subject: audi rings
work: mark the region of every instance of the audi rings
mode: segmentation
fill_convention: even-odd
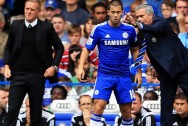
[[[109,104],[107,105],[106,105],[105,109],[108,110],[115,110],[116,108],[116,104]]]
[[[161,108],[160,104],[148,104],[147,107],[149,109],[160,109]]]
[[[56,106],[56,108],[61,109],[70,109],[71,108],[71,104],[69,103],[57,103]]]

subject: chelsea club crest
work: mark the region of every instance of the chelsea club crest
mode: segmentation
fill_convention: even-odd
[[[127,37],[128,39],[128,33],[126,32],[125,31],[122,35],[122,37],[126,39]]]

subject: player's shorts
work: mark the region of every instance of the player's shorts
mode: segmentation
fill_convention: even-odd
[[[96,82],[93,95],[93,99],[101,99],[106,101],[109,102],[110,97],[113,90],[118,104],[130,103],[131,102],[135,100],[133,88],[132,90],[132,83],[130,77],[118,77],[102,76],[98,76]]]

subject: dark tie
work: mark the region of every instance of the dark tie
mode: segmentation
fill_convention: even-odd
[[[141,68],[142,61],[146,50],[147,44],[146,43],[146,39],[144,38],[142,42],[142,45],[140,49],[139,53],[135,62],[135,68],[138,69],[136,68]]]
[[[32,25],[30,24],[29,23],[28,28],[32,28]]]

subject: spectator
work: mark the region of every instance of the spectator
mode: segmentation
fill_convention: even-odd
[[[76,91],[74,86],[66,85],[63,84],[63,85],[67,91],[67,95],[66,99],[73,99],[71,98],[75,99],[78,99],[78,95]],[[66,77],[68,76],[62,76],[64,77],[60,77],[59,80],[60,83],[67,82],[71,82],[70,78]]]
[[[79,103],[79,108],[81,111],[81,113],[78,113],[73,116],[71,120],[71,126],[78,126],[82,124],[82,126],[89,126],[90,124],[90,118],[92,113],[93,105],[92,99],[90,95],[84,95],[80,96],[80,97],[78,101]],[[105,121],[105,119],[103,118],[101,118],[101,126],[106,126]]]
[[[136,19],[135,13],[135,9],[138,5],[142,4],[139,0],[135,0],[135,1],[131,3],[130,8],[130,13],[132,16],[132,17]],[[126,13],[126,12],[125,11],[125,13]]]
[[[150,90],[148,92],[147,90],[144,94],[143,99],[144,101],[149,100],[158,100],[158,95],[154,92],[156,91]]]
[[[92,74],[92,75],[91,79],[92,78],[91,82],[94,83],[96,82],[97,77],[98,73],[96,69],[95,69]]]
[[[45,10],[46,12],[45,7],[45,1],[41,1],[41,5],[39,15],[38,13],[38,18],[43,21],[47,20],[46,19]]]
[[[51,22],[52,18],[57,14],[56,11],[57,7],[57,3],[56,0],[46,0],[45,5],[45,14],[46,20],[47,22]]]
[[[160,82],[158,78],[159,78],[159,76],[155,69],[152,67],[151,69],[152,83],[156,84],[160,84]],[[157,86],[153,87],[152,91],[153,90],[160,90],[160,86]],[[150,88],[150,90],[151,90],[151,89]]]
[[[3,13],[0,12],[0,67],[1,67],[5,64],[3,63],[4,61],[3,62],[4,55],[4,51],[6,43],[7,43],[8,35],[4,32],[3,31],[5,23],[5,18],[3,14]]]
[[[72,45],[69,50],[69,57],[68,66],[68,70],[66,71],[70,72],[71,76],[75,76],[76,72],[75,74],[76,62],[76,56],[81,53],[82,49],[79,45]]]
[[[170,0],[166,1],[168,0],[164,0],[161,5],[162,13],[162,14],[164,18],[168,18],[172,17],[172,16],[174,9],[174,5],[172,1]]]
[[[70,22],[71,24],[78,25],[82,25],[86,23],[86,19],[90,16],[89,15],[85,10],[81,9],[78,5],[78,0],[65,0],[66,4],[66,8],[62,10],[62,14],[65,18],[65,20]]]
[[[31,121],[30,118],[30,107],[29,98],[26,98],[25,103],[26,109],[27,110],[23,112],[18,115],[17,123],[16,126],[30,126],[31,123],[29,122]],[[42,126],[55,126],[55,115],[53,113],[46,110],[42,109]]]
[[[188,14],[187,14],[184,19],[185,19],[185,25],[186,31],[178,34],[179,39],[180,39],[184,46],[188,49]]]
[[[64,86],[56,85],[54,86],[53,86],[50,92],[52,103],[53,101],[54,100],[65,100],[67,97],[67,91]],[[46,105],[43,105],[43,109],[50,111],[51,111],[51,109],[50,104]]]
[[[6,109],[8,101],[8,97],[9,93],[6,89],[1,87],[0,90],[0,125],[2,125],[4,120],[4,117],[6,113]]]
[[[81,82],[90,82],[91,81],[90,74],[90,66],[89,57],[85,62],[83,67],[84,71],[84,73],[85,73],[83,78]],[[92,89],[91,88],[90,86],[78,86],[77,85],[76,90],[79,95],[84,93]],[[81,54],[79,53],[76,57],[76,63],[75,72],[77,75],[79,65],[80,63],[80,58]],[[76,76],[73,77],[76,78]],[[76,81],[79,82],[79,81],[80,80]]]
[[[178,32],[185,32],[184,16],[186,16],[188,12],[188,1],[186,0],[176,0],[174,6],[175,4],[175,11],[177,15],[176,17],[171,17],[166,20],[170,23],[172,22],[175,23],[178,27]]]
[[[89,18],[88,18],[84,26],[84,41],[80,41],[80,44],[84,47],[86,42],[88,39],[90,35],[92,30],[97,23],[95,19],[91,17]],[[97,54],[98,54],[98,51],[96,47],[94,52]]]
[[[188,13],[185,18],[185,24],[186,32],[188,32]]]
[[[81,47],[82,49],[83,47],[83,45],[82,47],[80,43],[81,33],[81,28],[77,25],[71,25],[68,30],[68,36],[70,41],[70,45],[77,45]],[[65,50],[59,66],[60,69],[59,70],[60,73],[62,73],[66,74],[67,68],[68,70],[69,54],[69,50],[67,50],[69,49]],[[89,58],[91,63],[97,68],[98,64],[98,58],[96,54],[95,55],[94,51],[91,51],[90,54]]]
[[[51,24],[52,23],[54,28],[56,32],[60,38],[62,42],[63,46],[64,45],[66,51],[69,47],[70,45],[70,44],[67,31],[65,29],[66,23],[64,17],[60,14],[56,15],[52,18]]]
[[[67,96],[67,91],[64,86],[56,85],[54,86],[53,86],[50,92],[52,101],[55,100],[65,100]]]
[[[72,77],[72,74],[74,74],[75,63],[76,59],[75,56],[76,58],[76,54],[80,53],[82,49],[81,48],[79,45],[71,45],[69,49],[65,50],[60,63],[59,68],[59,72],[63,74],[64,74],[70,78]]]
[[[100,2],[99,2],[95,4],[94,4],[92,8],[92,17],[96,20],[98,24],[103,22],[106,21],[107,17],[107,7],[104,3]]]
[[[86,22],[84,26],[84,36],[87,40],[88,39],[90,35],[92,30],[97,23],[95,19],[91,17],[89,17]],[[82,45],[85,46],[85,43]]]
[[[0,6],[2,6],[5,2],[5,0],[0,0]]]
[[[183,92],[181,92],[177,94],[176,95],[174,103],[174,108],[176,112],[176,114],[174,114],[173,123],[173,125],[183,126],[187,126],[188,124],[188,97],[186,96],[185,95]]]
[[[154,114],[148,109],[143,107],[142,104],[142,98],[140,94],[136,92],[134,93],[135,95],[135,101],[132,102],[132,107],[131,111],[133,119],[134,119],[134,123],[133,126],[156,126],[156,122]],[[115,122],[114,126],[120,126],[122,119],[121,114],[120,114],[115,118]]]
[[[90,14],[92,14],[92,6],[98,2],[98,0],[87,0],[85,1],[87,12]]]
[[[151,70],[151,66],[149,64],[146,69],[146,83],[152,83],[152,77]]]

